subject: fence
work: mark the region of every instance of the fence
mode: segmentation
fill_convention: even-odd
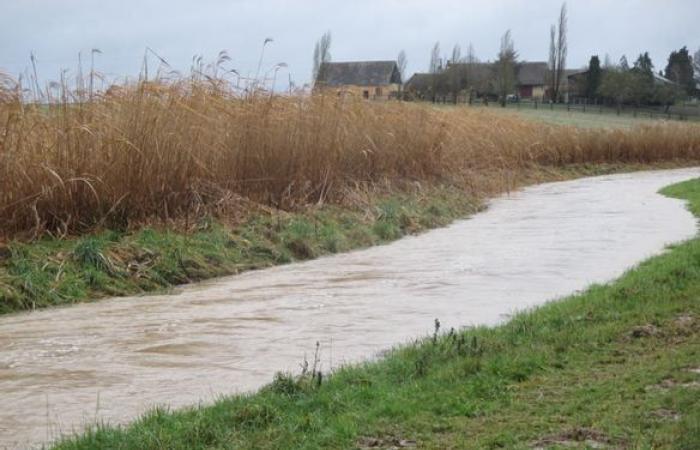
[[[700,122],[700,106],[696,103],[684,103],[667,108],[663,107],[640,107],[629,105],[622,105],[619,107],[583,102],[555,103],[532,101],[529,100],[525,101],[521,100],[519,101],[511,101],[506,103],[506,108],[526,109],[558,111],[574,112],[592,114],[610,114],[620,116],[651,119],[678,120],[683,121],[696,121]],[[490,102],[483,106],[502,106],[500,103]],[[482,104],[481,100],[473,102],[473,104]]]

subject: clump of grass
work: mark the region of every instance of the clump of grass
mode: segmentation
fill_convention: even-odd
[[[98,270],[108,272],[112,272],[113,268],[111,263],[103,252],[103,243],[99,240],[92,236],[88,236],[78,242],[73,251],[73,256],[78,263],[84,266]]]
[[[257,205],[292,210],[309,204],[346,202],[350,191],[391,183],[451,184],[480,195],[511,189],[525,170],[585,163],[641,163],[700,160],[700,127],[688,124],[645,125],[631,130],[585,130],[527,122],[516,117],[466,109],[436,109],[422,105],[396,102],[376,103],[333,96],[275,96],[251,94],[244,97],[222,80],[191,76],[178,79],[147,81],[112,88],[104,94],[73,92],[64,85],[59,96],[47,94],[41,106],[21,100],[13,89],[5,89],[0,104],[0,236],[80,233],[102,227],[121,229],[146,222],[195,224],[202,216],[227,217]],[[380,232],[390,237],[396,230],[384,229]]]

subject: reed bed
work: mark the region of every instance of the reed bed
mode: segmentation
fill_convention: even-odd
[[[253,203],[287,210],[318,202],[342,203],[353,190],[389,183],[447,183],[482,192],[505,190],[519,172],[541,167],[559,167],[583,163],[650,163],[700,160],[700,126],[668,123],[641,126],[631,130],[590,130],[546,125],[467,108],[439,109],[421,104],[395,102],[377,103],[332,95],[282,96],[260,93],[243,96],[214,81],[186,79],[125,85],[100,94],[61,95],[42,104],[23,102],[7,83],[0,85],[0,236],[82,233],[100,226],[125,228],[149,220],[187,219]]]

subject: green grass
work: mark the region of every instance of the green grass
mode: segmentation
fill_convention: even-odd
[[[254,395],[223,398],[214,405],[173,411],[154,410],[127,427],[98,426],[79,437],[60,441],[55,448],[66,450],[88,449],[351,448],[378,446],[389,447],[414,442],[421,448],[487,449],[492,448],[590,448],[598,444],[614,448],[665,449],[700,449],[700,363],[700,239],[695,238],[645,262],[611,284],[591,286],[586,292],[519,314],[503,326],[436,333],[411,345],[394,349],[380,361],[342,368],[329,376],[279,374],[272,383]],[[665,194],[690,200],[691,211],[700,212],[700,179],[664,189]]]
[[[629,129],[644,124],[658,124],[661,119],[651,119],[640,117],[636,118],[630,115],[624,115],[618,116],[613,113],[608,113],[600,114],[596,112],[587,112],[573,111],[569,112],[565,110],[553,111],[542,109],[534,110],[529,107],[518,109],[514,106],[505,109],[497,108],[503,112],[516,114],[526,119],[540,121],[556,125],[570,125],[585,128],[614,128]],[[496,110],[496,108],[491,108],[490,111]]]
[[[550,110],[548,105],[541,105],[536,110],[532,104],[524,104],[519,108],[514,104],[508,104],[506,108],[502,108],[498,103],[491,103],[487,108],[482,105],[475,105],[471,107],[493,113],[510,114],[517,115],[523,118],[555,125],[575,126],[582,128],[609,128],[630,129],[640,125],[649,124],[658,124],[666,120],[663,115],[653,118],[645,117],[642,113],[637,117],[627,112],[618,116],[614,108],[604,108],[603,113],[599,113],[597,108],[589,109],[586,113],[578,110],[566,111],[566,105],[557,105],[555,110]],[[456,107],[448,104],[438,107]],[[697,122],[699,119],[688,119]],[[675,122],[677,117],[670,119]],[[469,107],[462,105],[457,107]]]
[[[202,220],[192,233],[184,233],[165,228],[146,228],[130,233],[107,231],[74,239],[45,238],[32,242],[12,242],[7,247],[0,246],[0,314],[71,303],[108,296],[116,296],[163,290],[175,285],[261,268],[382,243],[397,239],[405,235],[440,226],[478,211],[481,206],[479,201],[454,188],[443,187],[419,191],[380,196],[370,196],[367,207],[359,208],[333,206],[313,207],[294,213],[277,212],[252,214],[242,224],[232,227],[210,219]]]

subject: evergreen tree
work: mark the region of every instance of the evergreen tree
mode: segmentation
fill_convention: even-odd
[[[652,101],[655,89],[654,82],[654,74],[653,70],[654,66],[647,51],[643,54],[640,54],[629,73],[629,83],[630,97],[638,106],[643,103],[648,103]]]
[[[595,55],[590,58],[588,73],[587,72],[586,81],[585,94],[587,99],[593,99],[597,97],[597,93],[602,79],[602,73],[599,56]]]
[[[634,64],[634,68],[640,73],[653,79],[653,69],[654,67],[648,52],[643,53],[645,54],[640,54],[638,58]]]
[[[620,59],[619,65],[619,69],[624,72],[628,71],[629,70],[629,66],[628,61],[625,55],[623,55]]]
[[[692,59],[686,47],[682,47],[679,51],[671,51],[665,71],[665,77],[677,83],[688,95],[692,95],[695,91],[694,70],[692,64]]]

